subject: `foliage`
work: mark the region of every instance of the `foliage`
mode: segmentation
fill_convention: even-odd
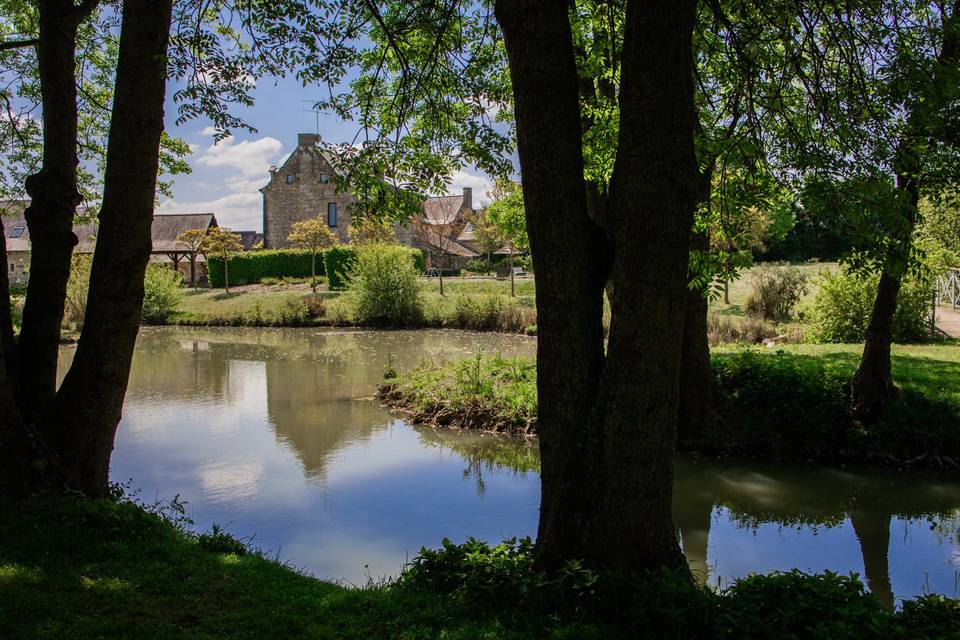
[[[211,533],[202,533],[197,536],[197,543],[201,550],[211,553],[218,554],[229,554],[237,556],[242,556],[246,555],[248,551],[245,544],[224,531],[219,525],[214,524],[211,529]]]
[[[328,283],[330,290],[341,290],[346,289],[348,280],[348,275],[353,265],[357,258],[357,249],[353,247],[336,246],[325,252],[324,257],[324,262]]]
[[[821,275],[820,287],[808,316],[808,337],[815,342],[854,343],[863,342],[873,305],[879,275],[859,274],[845,267],[833,273],[825,273]],[[928,277],[908,276],[902,284],[897,302],[897,308],[893,319],[892,336],[895,342],[915,342],[929,337],[929,317],[931,309],[932,285]]]
[[[745,303],[745,309],[748,315],[771,321],[784,322],[791,318],[797,305],[807,290],[807,275],[799,269],[782,265],[760,265],[751,272],[750,290]]]
[[[289,235],[288,239],[293,245],[305,250],[310,254],[311,274],[311,286],[315,292],[317,283],[316,270],[316,259],[324,248],[333,246],[337,243],[337,239],[322,216],[318,216],[310,219],[295,222]]]
[[[84,321],[87,302],[89,282],[93,259],[92,255],[75,253],[71,259],[70,277],[67,283],[66,302],[64,312],[64,322],[76,329],[82,328]]]
[[[486,260],[478,258],[475,258],[468,261],[465,266],[465,272],[483,275],[488,275],[491,269],[491,264]]]
[[[144,283],[144,296],[141,316],[144,321],[150,323],[163,323],[175,311],[183,296],[181,274],[168,266],[160,264],[149,264],[146,269]]]
[[[366,325],[389,326],[408,326],[418,324],[422,316],[422,305],[419,276],[407,249],[396,245],[380,244],[364,245],[356,251],[356,258],[351,267],[348,280],[348,289],[355,302],[355,320]]]
[[[209,264],[211,257],[219,258],[223,267],[223,277],[222,284],[225,289],[229,291],[229,260],[234,254],[243,250],[243,245],[240,236],[227,228],[213,227],[208,230],[203,242],[202,248]]]
[[[529,249],[529,239],[527,235],[526,220],[522,190],[519,184],[500,181],[497,186],[501,196],[490,204],[485,215],[487,219],[496,231],[499,238],[516,252],[525,254]]]
[[[934,197],[928,197],[921,201],[920,206],[922,221],[917,230],[917,244],[925,255],[924,261],[936,276],[951,268],[960,268],[960,204],[956,193],[951,190]]]
[[[353,245],[360,245],[378,243],[392,243],[396,241],[396,236],[393,225],[387,221],[375,219],[368,216],[354,216],[351,220],[348,226],[348,234],[350,241]]]
[[[231,283],[237,285],[257,283],[272,278],[279,280],[289,278],[311,278],[311,255],[309,251],[291,250],[263,250],[238,253],[229,257],[229,273]],[[211,287],[222,287],[224,283],[223,260],[219,257],[210,257],[208,261],[208,274]]]

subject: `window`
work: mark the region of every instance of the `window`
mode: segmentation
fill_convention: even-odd
[[[288,174],[287,176],[286,174],[286,184],[290,184],[294,183],[296,177],[292,174]]]
[[[12,274],[15,270],[15,265],[12,263],[10,263],[9,266],[9,270]]]
[[[328,184],[329,182],[329,176],[326,174],[320,174],[320,183],[323,184]]]
[[[16,226],[12,228],[9,238],[16,239],[21,237],[25,228],[22,226]]]
[[[327,212],[328,226],[332,228],[337,226],[337,202],[330,202],[327,206]]]

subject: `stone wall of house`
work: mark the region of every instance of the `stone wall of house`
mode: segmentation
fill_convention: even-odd
[[[23,251],[14,251],[7,254],[8,265],[7,266],[9,282],[11,286],[26,286],[28,279],[30,257],[30,253]]]
[[[285,248],[291,246],[287,238],[291,231],[294,223],[318,216],[327,219],[328,203],[335,202],[337,206],[337,225],[331,229],[341,242],[348,242],[347,230],[350,220],[350,208],[356,201],[351,193],[337,193],[333,178],[333,168],[316,148],[317,136],[310,134],[299,134],[297,148],[279,169],[272,171],[269,184],[261,190],[263,194],[264,248]]]

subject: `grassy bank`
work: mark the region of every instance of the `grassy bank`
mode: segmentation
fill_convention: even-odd
[[[307,326],[311,325],[360,326],[349,294],[326,290],[326,283],[320,287],[317,298],[312,297],[309,286],[303,283],[277,283],[234,287],[229,294],[221,290],[189,291],[168,320],[169,324],[209,326]],[[444,278],[444,295],[440,295],[438,278],[421,278],[422,316],[410,325],[434,328],[451,328],[536,334],[535,281],[531,276],[515,279],[515,296],[510,296],[510,280],[488,277]],[[748,317],[744,309],[749,291],[752,269],[747,269],[730,286],[728,304],[721,298],[711,301],[709,334],[712,343],[737,342],[757,343],[772,338],[794,342],[802,340],[803,328],[798,322],[779,324]],[[821,270],[835,268],[835,264],[807,264],[797,267],[808,276],[810,284],[800,306],[807,304],[816,293],[816,276]],[[604,323],[609,325],[609,309],[606,309]]]
[[[958,602],[931,595],[905,604],[902,613],[885,612],[856,579],[829,574],[817,577],[794,573],[747,577],[720,594],[696,587],[668,573],[633,577],[596,573],[574,562],[558,574],[546,575],[533,569],[528,541],[491,547],[474,541],[422,553],[398,582],[351,589],[313,579],[249,550],[224,534],[194,535],[169,520],[131,504],[63,499],[24,505],[0,504],[0,633],[1,637],[62,640],[98,638],[157,639],[247,638],[457,640],[551,638],[681,637],[700,638],[830,637],[835,638],[943,638],[960,632]]]
[[[715,402],[718,416],[701,441],[686,446],[715,454],[736,454],[767,458],[830,461],[854,461],[957,470],[960,454],[960,345],[894,346],[893,373],[903,393],[868,430],[853,420],[848,411],[846,385],[858,365],[861,345],[785,345],[779,349],[727,347],[713,350]],[[536,432],[536,373],[533,360],[479,357],[467,361],[425,365],[382,384],[380,398],[415,422],[443,426],[523,433]]]

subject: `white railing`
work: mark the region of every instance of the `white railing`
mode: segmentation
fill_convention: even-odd
[[[937,286],[936,290],[938,303],[944,306],[952,306],[955,310],[960,304],[960,269],[953,269],[937,277]]]

